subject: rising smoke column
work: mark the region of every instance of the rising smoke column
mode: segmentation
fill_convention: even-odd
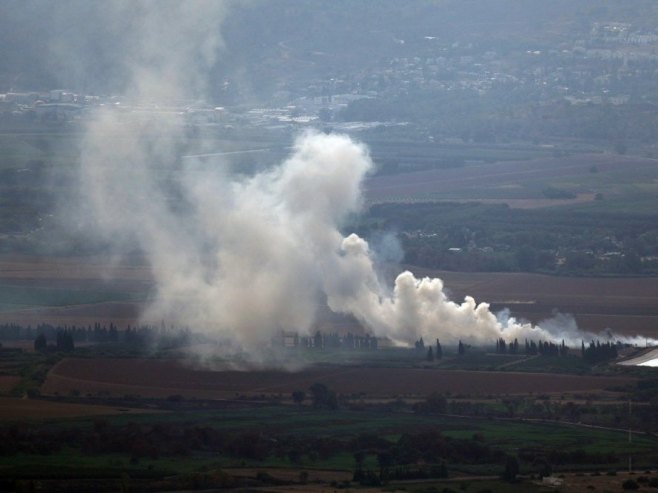
[[[353,234],[344,239],[341,246],[341,254],[337,261],[337,267],[325,281],[326,290],[330,307],[336,311],[353,314],[378,336],[387,337],[401,344],[410,344],[421,337],[429,341],[439,338],[448,342],[455,343],[459,340],[469,343],[486,344],[501,337],[508,339],[521,338],[555,340],[555,336],[540,328],[518,322],[513,319],[502,321],[493,314],[486,303],[477,304],[472,297],[466,297],[463,303],[459,304],[449,300],[443,289],[443,282],[438,278],[426,278],[418,279],[409,271],[403,272],[396,277],[393,291],[389,294],[378,280],[374,270],[367,242]]]
[[[167,192],[158,185],[162,167],[151,164],[172,162],[170,146],[153,146],[150,139],[145,139],[140,125],[127,133],[141,138],[121,147],[105,145],[90,148],[85,163],[91,201],[101,224],[118,234],[136,238],[150,261],[158,289],[157,300],[145,315],[152,320],[163,319],[200,328],[228,336],[247,349],[261,347],[282,329],[309,333],[318,303],[325,296],[332,311],[352,314],[377,335],[409,344],[421,336],[429,340],[438,337],[446,341],[489,342],[501,336],[552,339],[550,334],[528,325],[499,322],[485,304],[478,305],[469,297],[460,305],[447,300],[440,279],[417,279],[407,271],[398,276],[392,293],[379,281],[367,242],[354,234],[344,237],[339,229],[349,215],[360,209],[362,181],[373,165],[366,148],[344,136],[308,132],[297,139],[291,157],[277,167],[244,179],[208,172],[183,173],[182,183],[185,200],[191,205],[183,213],[169,209]],[[105,138],[115,122],[110,117],[110,124],[101,118],[94,124]]]
[[[332,310],[353,315],[378,336],[388,337],[402,344],[410,344],[420,337],[430,341],[438,337],[444,342],[490,343],[498,337],[580,341],[576,327],[553,323],[548,330],[495,316],[485,303],[478,304],[469,296],[461,304],[447,299],[441,279],[417,279],[409,272],[400,273],[391,289],[377,277],[368,243],[353,233],[345,237],[340,231],[349,215],[358,212],[362,206],[361,186],[373,165],[366,148],[347,137],[308,132],[297,138],[290,157],[278,166],[246,178],[187,162],[181,167],[180,157],[190,149],[181,112],[167,109],[168,104],[203,93],[221,41],[217,30],[225,12],[223,2],[116,2],[103,3],[112,23],[125,27],[128,18],[131,49],[122,61],[127,81],[125,92],[133,103],[149,106],[150,112],[124,111],[114,106],[100,108],[88,122],[83,146],[81,180],[85,207],[90,207],[99,230],[119,248],[136,242],[149,260],[157,288],[157,296],[144,315],[145,320],[163,320],[228,337],[241,347],[252,351],[265,346],[281,329],[309,333],[318,303],[325,299]]]

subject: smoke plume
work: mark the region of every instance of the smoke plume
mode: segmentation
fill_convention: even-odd
[[[237,176],[219,167],[212,168],[180,157],[195,150],[188,141],[179,102],[203,95],[221,40],[219,29],[225,10],[224,2],[104,2],[104,12],[110,23],[129,18],[131,45],[121,62],[125,75],[125,92],[131,102],[130,111],[116,105],[100,107],[89,120],[83,144],[81,181],[85,200],[100,231],[118,246],[136,242],[150,263],[157,288],[156,297],[143,316],[148,320],[164,320],[227,337],[247,350],[262,347],[282,330],[309,333],[318,304],[325,300],[333,311],[353,315],[377,336],[386,337],[405,345],[419,339],[488,344],[500,337],[579,341],[582,335],[573,324],[552,322],[542,328],[493,314],[486,303],[478,304],[469,296],[460,304],[447,299],[441,279],[416,279],[410,271],[399,274],[392,289],[379,279],[368,243],[353,233],[345,237],[340,231],[349,216],[362,208],[362,182],[373,167],[367,148],[345,136],[308,131],[297,138],[290,156],[282,164],[248,176]]]
[[[447,299],[441,279],[416,279],[409,271],[399,274],[391,291],[379,281],[367,242],[353,233],[344,238],[339,229],[349,215],[360,210],[362,179],[374,168],[366,148],[345,136],[307,132],[296,140],[291,156],[279,166],[244,179],[221,173],[180,170],[180,200],[188,204],[182,211],[171,207],[168,189],[160,183],[166,164],[174,162],[171,142],[178,127],[161,122],[155,126],[117,121],[114,113],[101,115],[90,127],[84,162],[85,182],[99,225],[107,232],[137,240],[151,264],[158,290],[156,300],[144,316],[198,327],[227,336],[245,348],[261,347],[282,329],[308,333],[319,301],[325,297],[332,311],[353,315],[375,334],[406,345],[418,339],[488,343],[499,337],[553,340],[561,336],[573,341],[575,334],[560,334],[509,319],[498,319],[484,303],[478,304],[469,296],[460,305]],[[110,145],[106,137],[120,133],[122,146]]]

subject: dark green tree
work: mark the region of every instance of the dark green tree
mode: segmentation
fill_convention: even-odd
[[[519,472],[519,464],[518,459],[514,456],[508,456],[506,460],[504,473],[503,474],[503,479],[511,482],[515,481],[517,476]]]
[[[303,390],[292,391],[292,399],[296,404],[301,405],[304,400],[305,400],[306,394]]]
[[[37,351],[44,351],[47,347],[47,341],[46,336],[42,333],[35,338],[34,345],[34,350]]]
[[[379,467],[379,477],[382,482],[388,481],[389,470],[394,463],[394,459],[392,455],[389,451],[382,451],[377,454],[377,459]]]
[[[309,389],[314,408],[320,408],[336,409],[338,406],[338,402],[336,394],[328,388],[325,384],[319,383],[314,383]]]
[[[355,465],[355,469],[353,477],[353,481],[360,481],[364,477],[364,473],[363,468],[366,456],[366,454],[363,450],[359,450],[354,453]]]
[[[69,330],[58,330],[56,337],[56,347],[58,351],[66,352],[70,352],[74,350],[74,341],[72,332]]]

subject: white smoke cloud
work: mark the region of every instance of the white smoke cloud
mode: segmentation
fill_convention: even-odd
[[[276,168],[241,179],[217,173],[181,172],[184,199],[192,205],[183,214],[170,210],[166,189],[157,185],[163,169],[151,163],[172,161],[170,145],[151,145],[151,126],[128,125],[123,146],[105,145],[108,130],[118,123],[111,114],[108,120],[101,118],[93,124],[88,138],[103,145],[90,147],[84,159],[89,195],[101,227],[121,235],[136,238],[150,261],[158,289],[157,299],[144,316],[152,320],[162,319],[203,328],[229,336],[246,349],[261,347],[282,329],[307,333],[312,325],[318,301],[326,296],[329,307],[336,312],[352,314],[376,335],[407,345],[422,336],[426,340],[439,338],[447,342],[489,343],[499,337],[555,340],[557,335],[575,340],[574,328],[564,327],[551,331],[495,316],[486,303],[478,304],[469,296],[460,305],[447,299],[441,279],[416,279],[409,271],[398,275],[392,292],[379,280],[367,242],[353,233],[344,238],[339,229],[347,217],[361,207],[361,184],[373,165],[366,148],[344,136],[308,132],[297,139],[291,157]],[[156,126],[172,133],[172,125]],[[101,137],[94,139],[97,129]]]
[[[521,338],[555,340],[552,335],[539,327],[517,322],[512,318],[502,322],[489,309],[489,305],[485,303],[477,304],[472,297],[466,297],[463,303],[459,304],[449,300],[444,292],[442,279],[430,278],[417,279],[409,270],[397,275],[393,292],[387,295],[378,281],[374,271],[367,243],[356,235],[350,235],[342,241],[342,254],[339,264],[325,284],[330,307],[334,310],[353,314],[379,336],[388,337],[400,343],[409,344],[421,337],[432,342],[436,338],[449,342],[455,342],[460,339],[467,343],[490,343],[500,337],[508,339]]]
[[[344,237],[340,230],[349,215],[359,211],[362,204],[361,188],[365,176],[374,168],[366,148],[345,136],[308,132],[297,138],[291,156],[279,166],[244,178],[194,164],[190,158],[181,167],[180,156],[189,151],[181,113],[166,106],[203,93],[216,52],[221,45],[218,27],[224,15],[224,2],[130,2],[112,2],[111,19],[131,18],[133,46],[124,61],[128,74],[127,92],[135,102],[148,103],[150,113],[120,111],[116,107],[100,108],[88,123],[83,145],[81,182],[85,200],[100,230],[118,245],[136,241],[148,259],[157,285],[157,296],[144,315],[145,320],[163,320],[231,338],[238,346],[250,350],[263,347],[280,330],[293,330],[305,334],[311,329],[319,301],[326,299],[332,311],[352,314],[376,335],[407,345],[418,339],[489,344],[498,337],[577,341],[582,337],[575,325],[554,320],[542,328],[493,314],[486,303],[478,304],[469,296],[461,304],[448,300],[441,279],[417,279],[409,272],[400,273],[391,290],[378,277],[367,241],[354,234]]]

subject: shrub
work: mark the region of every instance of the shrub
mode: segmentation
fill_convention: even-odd
[[[639,489],[639,485],[636,481],[632,479],[628,479],[622,483],[622,486],[624,490],[637,490]]]

